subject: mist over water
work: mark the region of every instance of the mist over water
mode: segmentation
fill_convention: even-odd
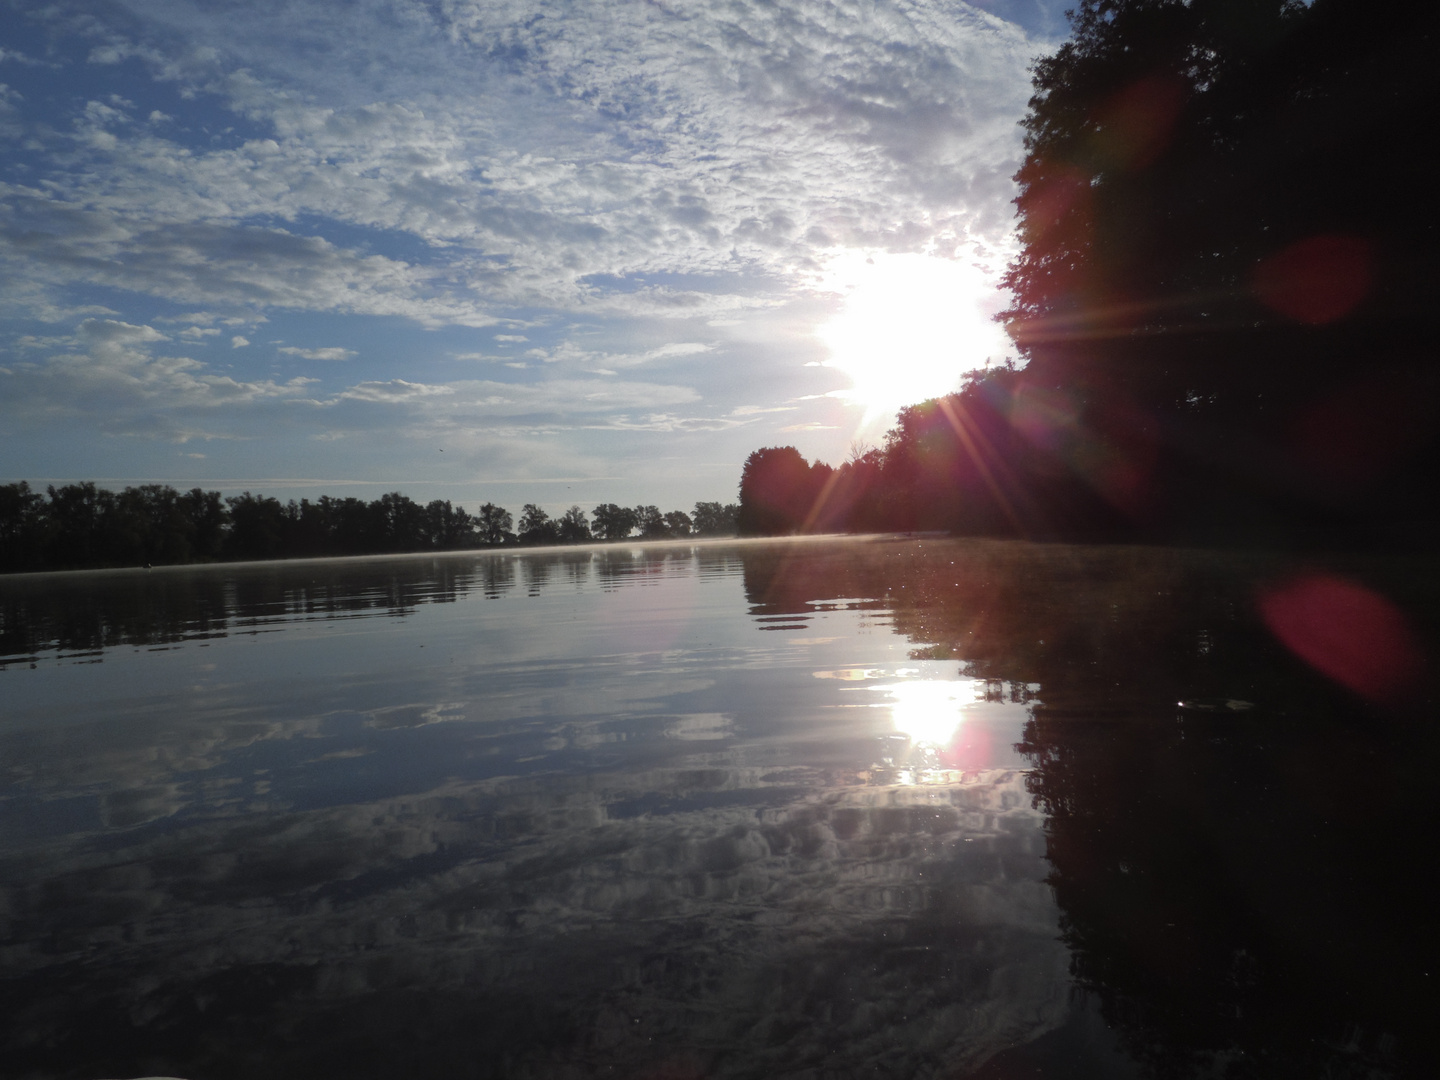
[[[35,576],[0,581],[0,1071],[7,1076],[810,1076],[1199,1075],[1228,1060],[1272,1074],[1403,1075],[1421,1061],[1435,940],[1411,850],[1433,821],[1420,752],[1430,747],[1425,685],[1370,702],[1295,653],[1264,621],[1293,571],[1276,558],[987,542],[852,540],[636,546]],[[1385,605],[1419,656],[1433,638],[1434,578],[1393,564],[1334,568],[1331,577]]]

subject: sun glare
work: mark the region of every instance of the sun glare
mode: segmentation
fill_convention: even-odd
[[[976,697],[973,680],[920,680],[878,686],[873,689],[890,697],[893,723],[897,732],[906,736],[914,745],[943,748],[951,744],[964,721],[967,707],[974,704]]]
[[[852,387],[833,394],[865,409],[857,435],[875,436],[874,427],[887,427],[896,408],[958,389],[961,376],[991,359],[997,362],[1014,350],[992,315],[1004,301],[982,271],[965,262],[917,254],[873,254],[854,252],[841,255],[833,262],[824,287],[844,295],[844,308],[819,328],[818,337],[831,351],[826,365],[839,369],[852,380]]]

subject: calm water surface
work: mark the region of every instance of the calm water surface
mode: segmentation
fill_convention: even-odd
[[[1433,567],[1359,564],[1322,571],[1383,604],[1390,630],[1351,618],[1321,642],[1374,641],[1421,659],[1399,691],[1373,690],[1390,666],[1337,670],[1270,616],[1266,599],[1306,570],[1272,557],[954,541],[858,541],[627,547],[37,576],[0,580],[0,1075],[7,1077],[649,1077],[1428,1076],[1437,1014],[1433,707],[1425,670],[1437,607]]]

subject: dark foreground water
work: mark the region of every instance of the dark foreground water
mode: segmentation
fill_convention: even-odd
[[[0,1075],[10,1077],[794,1077],[1432,1076],[1437,1057],[1436,734],[1429,660],[1440,591],[1428,563],[1291,564],[1282,558],[977,542],[876,540],[600,549],[40,576],[0,580]]]

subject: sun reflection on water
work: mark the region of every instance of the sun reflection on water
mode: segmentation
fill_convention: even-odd
[[[890,707],[895,730],[909,739],[912,745],[919,747],[947,748],[954,743],[966,716],[966,708],[983,698],[983,684],[970,679],[948,681],[918,680],[892,683],[869,687],[872,691],[888,695],[891,700],[880,707]]]
[[[943,785],[965,783],[990,771],[1028,767],[1015,750],[1040,688],[1038,684],[953,676],[954,666],[922,661],[913,667],[855,667],[812,672],[816,678],[863,684],[846,690],[864,695],[851,706],[888,711],[888,724],[877,724],[878,755],[868,774],[871,783],[886,786]]]

